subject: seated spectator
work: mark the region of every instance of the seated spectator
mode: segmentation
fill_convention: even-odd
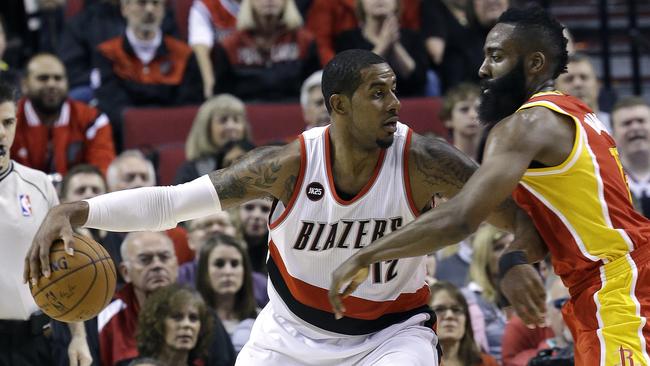
[[[442,357],[441,364],[448,366],[497,366],[498,364],[494,358],[480,351],[474,339],[467,302],[458,288],[449,282],[441,281],[431,285],[431,296],[430,305],[437,318],[437,330],[438,342],[442,349]]]
[[[127,21],[125,35],[110,39],[98,45],[97,49],[99,53],[98,64],[101,80],[96,92],[99,107],[109,115],[114,124],[116,140],[122,142],[121,115],[124,108],[138,106],[169,106],[201,103],[203,97],[200,73],[197,62],[190,47],[180,40],[162,33],[161,25],[165,11],[165,0],[122,0],[122,12]]]
[[[195,253],[194,261],[182,264],[179,268],[179,275],[178,282],[184,284],[195,286],[199,257],[201,249],[207,240],[217,234],[223,234],[233,236],[237,234],[229,215],[225,210],[212,215],[190,221],[187,225],[189,246]],[[269,299],[267,291],[267,276],[258,272],[253,272],[253,290],[255,299],[257,304],[260,308],[264,306],[268,303]]]
[[[101,366],[118,366],[127,365],[129,361],[138,356],[135,334],[137,330],[137,324],[139,312],[144,305],[147,298],[154,290],[174,283],[177,277],[177,262],[172,241],[163,233],[155,232],[134,232],[127,235],[121,247],[122,261],[119,266],[119,271],[127,284],[115,295],[114,299],[98,316],[99,345]]]
[[[469,273],[471,282],[463,289],[463,293],[469,305],[469,311],[472,318],[474,337],[483,350],[487,352],[500,362],[501,356],[501,343],[506,322],[506,314],[501,308],[502,296],[499,289],[498,264],[498,258],[506,247],[514,240],[514,236],[508,232],[502,231],[489,224],[485,223],[477,231],[473,240],[473,254]]]
[[[211,215],[189,221],[186,224],[188,240],[188,246],[195,253],[193,261],[182,264],[179,269],[178,283],[194,286],[196,281],[196,271],[198,264],[200,250],[204,244],[206,240],[215,235],[220,233],[233,236],[236,235],[236,230],[227,211],[220,211]]]
[[[236,29],[236,24],[241,2],[241,0],[194,0],[189,12],[188,31],[188,42],[194,51],[201,70],[203,80],[204,96],[207,99],[213,95],[214,85],[214,71],[210,57],[214,45],[222,40]]]
[[[322,70],[318,70],[308,77],[303,83],[301,87],[300,100],[303,116],[305,123],[305,131],[314,127],[327,126],[330,122],[330,117],[325,105],[324,97],[322,93]]]
[[[316,38],[321,64],[323,67],[332,59],[335,54],[334,40],[341,32],[356,28],[358,24],[357,18],[355,12],[356,0],[313,0],[307,15],[307,28]],[[418,30],[420,26],[420,0],[402,0],[403,7],[399,23],[405,27],[414,30]]]
[[[109,192],[135,188],[156,186],[156,176],[154,167],[152,162],[145,157],[143,153],[138,150],[126,150],[116,157],[109,167],[107,171],[106,179]],[[193,252],[188,248],[187,238],[187,234],[182,226],[178,226],[165,232],[171,238],[174,243],[175,252],[179,265],[183,263],[190,262],[193,258]],[[124,239],[124,233],[111,233],[108,235],[117,235]],[[114,258],[117,265],[122,258]]]
[[[480,93],[480,89],[477,85],[469,83],[462,83],[448,91],[444,98],[440,114],[440,118],[451,133],[451,139],[454,146],[471,158],[476,161],[478,157],[478,153],[482,132],[482,128],[478,119],[478,108]]]
[[[95,108],[67,97],[68,88],[65,68],[56,56],[49,54],[40,54],[33,57],[27,64],[23,87],[24,97],[19,101],[17,114],[18,122],[12,154],[18,162],[43,172],[65,175],[68,169],[79,162],[95,165],[104,173],[115,156],[115,151],[110,124],[106,115],[101,113]]]
[[[215,91],[219,93],[226,92],[233,94],[245,100],[277,100],[293,98],[297,99],[302,81],[313,72],[320,68],[313,35],[301,28],[302,20],[293,0],[277,0],[269,1],[243,0],[237,21],[237,30],[224,39],[214,52],[214,65],[216,74]]]
[[[94,98],[91,86],[91,73],[95,84],[99,76],[91,71],[96,67],[98,54],[96,50],[96,46],[112,38],[123,35],[126,23],[120,8],[121,0],[100,0],[90,1],[86,0],[83,9],[65,24],[58,48],[58,54],[68,70],[71,89],[70,94],[72,98],[89,102]],[[163,34],[177,35],[177,28],[172,9],[167,9],[162,25]]]
[[[208,305],[214,309],[230,336],[236,352],[240,351],[249,338],[252,327],[257,314],[256,303],[253,293],[253,282],[250,261],[243,247],[243,243],[230,236],[223,234],[217,234],[209,238],[201,249],[199,260],[196,286]]]
[[[488,32],[496,22],[498,18],[509,6],[509,0],[465,0],[465,10],[460,8],[464,5],[458,0],[436,0],[423,2],[423,32],[429,56],[440,79],[443,93],[463,82],[479,82],[478,71],[484,59],[483,45]]]
[[[334,39],[336,53],[349,49],[363,49],[370,50],[386,59],[397,76],[397,89],[399,94],[404,96],[424,94],[424,87],[426,80],[427,58],[423,40],[418,32],[401,26],[398,19],[401,4],[400,0],[356,0],[356,13],[360,26],[340,33]]]
[[[0,16],[0,81],[8,84],[17,89],[19,86],[19,75],[18,71],[11,68],[4,58],[7,45],[7,39],[4,19]]]
[[[650,218],[650,105],[642,97],[626,97],[616,103],[612,112],[612,120],[613,136],[616,142],[622,165],[627,175],[629,188],[633,196],[637,210]]]
[[[268,220],[271,209],[272,203],[269,199],[256,199],[247,202],[239,206],[238,223],[239,229],[238,231],[242,236],[246,244],[246,248],[251,261],[252,271],[267,275],[266,261],[268,250]]]
[[[201,106],[195,117],[185,145],[187,161],[178,168],[175,180],[175,184],[185,183],[218,169],[223,168],[217,164],[222,147],[228,142],[237,140],[250,139],[250,125],[247,119],[245,104],[238,98],[229,94],[220,94],[204,102]]]
[[[213,323],[212,314],[199,293],[189,287],[173,284],[157,289],[148,297],[138,316],[138,327],[136,338],[139,355],[156,359],[168,366],[202,365],[207,356],[213,330]]]
[[[599,102],[600,81],[598,80],[594,66],[587,54],[575,53],[569,56],[567,67],[567,72],[559,75],[556,81],[556,86],[558,90],[566,94],[570,94],[580,99],[592,109],[596,114],[598,118],[605,126],[610,134],[612,130],[610,114],[600,109]]]

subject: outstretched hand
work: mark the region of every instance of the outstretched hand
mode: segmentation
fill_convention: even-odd
[[[542,327],[546,326],[545,318],[546,312],[546,292],[539,274],[533,266],[528,264],[521,264],[512,267],[504,276],[500,282],[501,291],[513,307],[517,314],[528,327]]]
[[[23,280],[26,282],[30,280],[32,284],[36,284],[41,275],[49,278],[51,272],[49,255],[51,246],[57,241],[63,241],[66,253],[70,255],[74,254],[73,241],[73,230],[71,225],[69,216],[61,209],[61,205],[51,209],[41,224],[25,257],[24,264]]]
[[[359,285],[365,281],[369,274],[369,266],[362,266],[352,257],[338,267],[332,274],[332,280],[328,294],[329,300],[333,308],[336,319],[341,319],[346,310],[343,304],[343,299],[353,293]],[[340,290],[347,282],[347,286],[341,294]]]

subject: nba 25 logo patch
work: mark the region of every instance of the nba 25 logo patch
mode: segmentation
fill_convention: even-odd
[[[19,197],[19,203],[22,215],[25,217],[29,217],[32,216],[32,210],[31,201],[29,195],[25,194],[20,194]]]
[[[311,182],[306,188],[306,193],[308,198],[313,201],[317,201],[321,199],[323,197],[324,193],[324,186],[317,182]]]

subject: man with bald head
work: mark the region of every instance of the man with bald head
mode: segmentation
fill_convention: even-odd
[[[138,314],[146,299],[154,290],[174,283],[177,278],[178,267],[173,243],[168,236],[160,232],[133,232],[126,236],[121,246],[122,261],[119,266],[119,271],[127,284],[115,295],[114,299],[98,316],[99,344],[101,365],[109,366],[127,364],[129,360],[136,358],[138,354],[135,336],[136,331]]]
[[[94,108],[81,102],[69,99],[66,71],[60,60],[52,54],[38,54],[30,59],[26,67],[26,74],[22,82],[22,90],[24,97],[19,101],[17,113],[18,122],[16,132],[15,142],[12,148],[12,156],[19,162],[29,167],[49,173],[57,173],[64,175],[74,164],[85,163],[94,165],[104,172],[115,155],[111,126],[106,115]]]

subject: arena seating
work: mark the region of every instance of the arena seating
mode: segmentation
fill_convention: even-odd
[[[124,112],[124,145],[125,149],[134,148],[141,148],[150,149],[156,152],[158,156],[158,168],[160,176],[159,184],[170,184],[173,180],[177,167],[185,160],[184,143],[192,124],[193,119],[199,106],[187,106],[171,108],[139,108],[129,109]],[[286,142],[296,137],[304,128],[300,104],[295,103],[285,104],[249,103],[246,107],[253,134],[253,142],[257,145]],[[420,133],[432,132],[440,136],[447,136],[447,131],[437,116],[441,106],[441,100],[437,98],[415,98],[413,99],[402,99],[402,107],[399,118]]]

